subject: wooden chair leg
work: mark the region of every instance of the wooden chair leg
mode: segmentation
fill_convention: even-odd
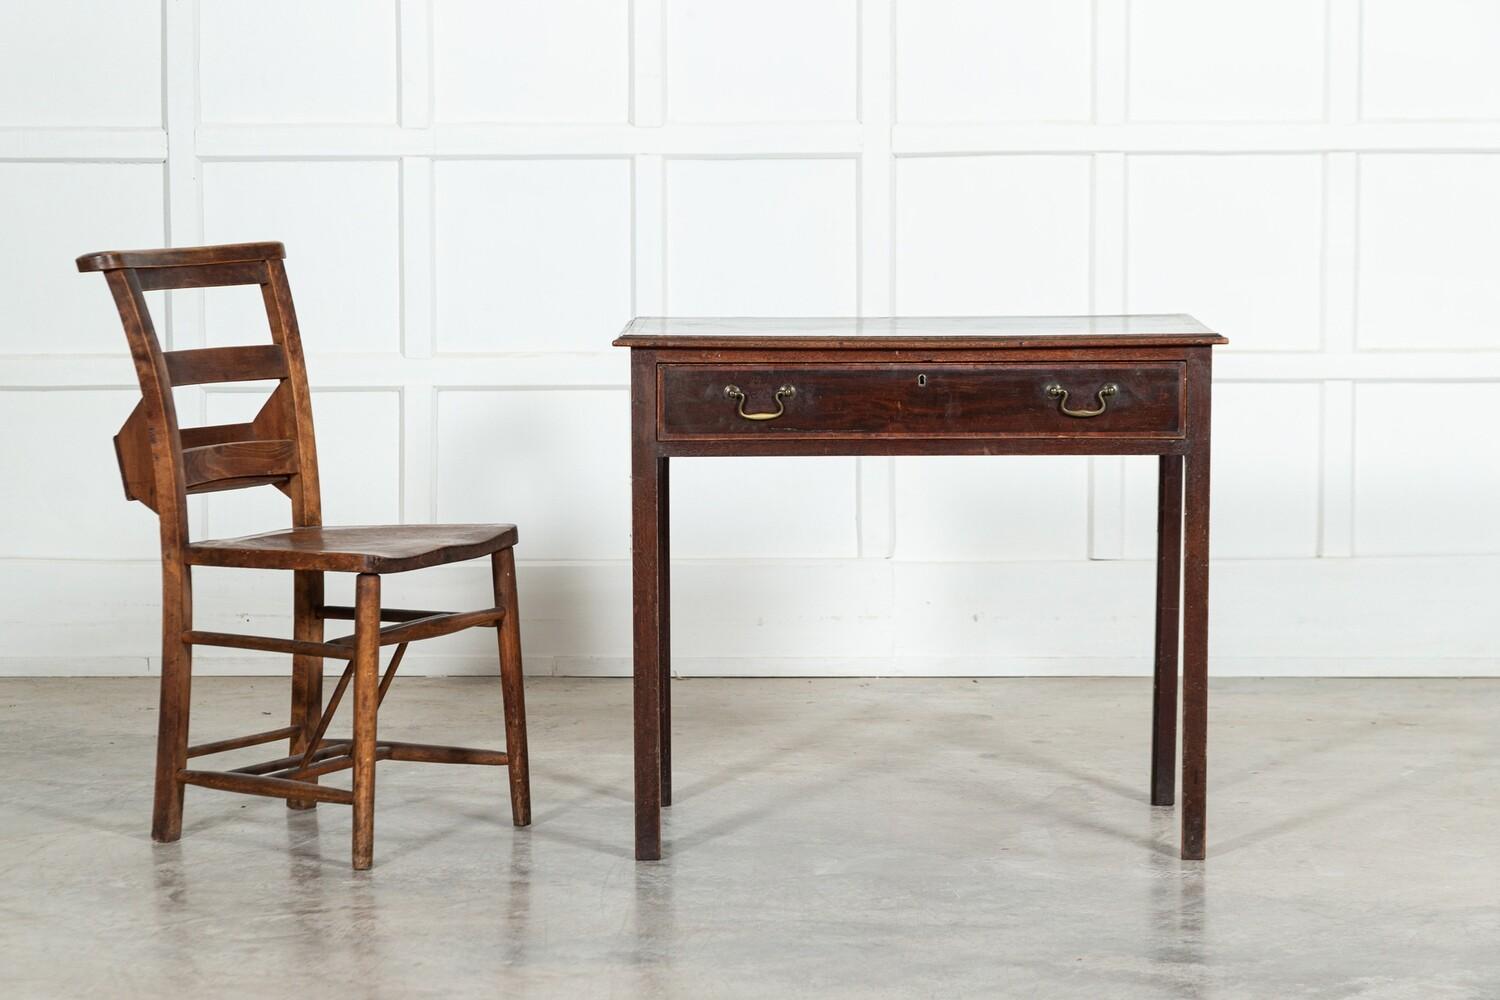
[[[298,728],[298,732],[290,739],[289,756],[303,755],[319,725],[322,711],[323,662],[321,657],[294,655],[293,661],[290,725]],[[324,641],[324,626],[318,610],[324,605],[324,580],[322,572],[294,572],[294,639],[320,643]],[[287,799],[288,808],[301,810],[315,808],[315,800]],[[317,777],[306,779],[316,784]]]
[[[507,548],[492,554],[492,571],[495,606],[504,608],[506,614],[497,629],[502,693],[504,708],[510,794],[514,826],[521,827],[530,826],[531,812],[521,644],[519,630],[518,594],[513,549]]]
[[[191,568],[182,563],[164,559],[162,566],[163,580],[163,641],[152,836],[156,842],[174,842],[180,838],[185,785],[179,776],[187,763],[191,686],[192,646],[182,641],[183,634],[192,628]]]
[[[374,818],[377,716],[379,675],[380,577],[375,574],[359,574],[356,583],[354,669],[353,674],[354,706],[352,751],[353,767],[353,801],[352,866],[356,871],[371,868],[373,857],[373,822]]]

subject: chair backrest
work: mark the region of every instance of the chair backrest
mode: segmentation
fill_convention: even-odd
[[[315,441],[304,359],[280,242],[199,247],[89,253],[76,259],[79,271],[103,271],[118,309],[143,395],[114,440],[127,499],[138,500],[160,515],[163,556],[181,558],[188,541],[186,495],[269,484],[290,496],[294,526],[322,524]],[[259,284],[271,333],[271,344],[162,351],[143,294],[147,290]],[[248,423],[179,428],[172,391],[175,386],[274,379],[277,384],[256,417]]]

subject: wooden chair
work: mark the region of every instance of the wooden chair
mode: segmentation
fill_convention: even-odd
[[[322,527],[317,459],[304,358],[279,242],[93,253],[77,258],[79,271],[103,271],[119,311],[143,396],[114,440],[127,498],[150,507],[160,518],[163,596],[163,651],[152,839],[167,843],[180,838],[185,785],[285,798],[291,808],[310,808],[320,801],[353,806],[353,868],[366,869],[372,864],[375,763],[382,759],[507,766],[513,823],[524,827],[530,823],[529,783],[512,524],[355,527]],[[410,641],[452,633],[473,626],[497,627],[506,737],[506,752],[378,740],[376,714]],[[292,655],[291,724],[266,732],[188,745],[192,649],[201,645],[284,652]],[[163,352],[142,295],[147,290],[259,284],[269,321],[272,344]],[[290,570],[294,581],[294,639],[200,631],[193,628],[191,574],[194,565]],[[490,556],[494,607],[462,614],[382,608],[381,575]],[[292,529],[232,539],[193,541],[189,538],[186,495],[271,484],[290,498]],[[174,386],[273,379],[277,384],[257,416],[249,422],[180,429],[172,400]],[[202,770],[188,765],[193,758],[287,738],[288,756],[226,771]],[[325,572],[357,573],[354,607],[324,604]],[[353,737],[331,738],[326,730],[353,677]],[[348,661],[326,707],[322,699],[323,658]],[[324,642],[325,620],[352,620],[353,635]],[[352,790],[318,784],[320,776],[352,768]],[[397,646],[383,677],[377,671],[380,646]]]

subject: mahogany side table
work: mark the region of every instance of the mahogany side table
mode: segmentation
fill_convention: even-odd
[[[1181,857],[1204,858],[1206,785],[1211,349],[1228,341],[1185,314],[1075,317],[732,319],[636,317],[613,344],[631,349],[636,859],[649,861],[662,855],[660,809],[671,801],[668,473],[672,456],[797,455],[1159,455],[1159,502],[1150,801],[1158,807],[1174,804],[1180,624],[1183,728]]]

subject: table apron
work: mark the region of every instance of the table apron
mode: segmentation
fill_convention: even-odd
[[[1192,453],[1191,439],[1080,437],[943,437],[939,438],[879,437],[841,435],[836,437],[756,438],[743,437],[657,441],[651,451],[661,457],[798,456],[909,456],[942,455],[966,456],[989,455],[1186,455]]]

